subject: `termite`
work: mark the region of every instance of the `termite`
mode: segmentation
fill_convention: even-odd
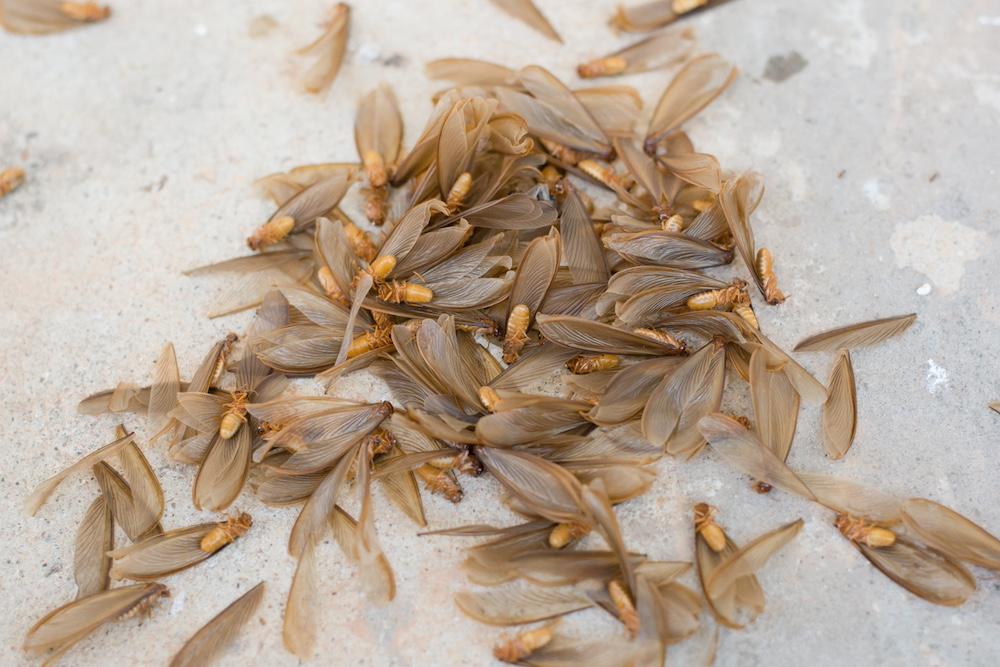
[[[372,331],[361,334],[354,338],[350,343],[346,358],[351,359],[373,350],[392,345],[391,327],[383,327],[377,325]]]
[[[226,369],[231,351],[233,346],[239,337],[234,333],[229,333],[226,337],[211,375],[209,386],[217,386],[223,375]]]
[[[392,450],[396,443],[395,438],[392,433],[383,428],[377,428],[366,437],[366,447],[369,454],[369,458],[373,459],[378,456],[386,454]]]
[[[583,158],[581,154],[574,150],[566,146],[550,140],[542,139],[541,142],[546,150],[555,158],[561,162],[572,166],[577,164]]]
[[[247,245],[253,250],[258,250],[264,247],[276,244],[285,239],[293,230],[295,226],[295,219],[289,216],[283,216],[269,221],[257,229],[247,240]]]
[[[768,483],[763,481],[757,481],[752,485],[752,489],[759,494],[764,494],[768,493],[772,490],[772,486]]]
[[[59,5],[59,10],[66,16],[76,21],[85,22],[94,22],[107,19],[110,15],[111,11],[110,7],[105,6],[101,6],[93,2],[64,2]]]
[[[585,159],[578,162],[576,166],[587,175],[604,184],[614,189],[619,189],[628,190],[632,184],[630,178],[618,175],[613,168],[607,165],[591,159]]]
[[[381,188],[385,186],[388,179],[388,175],[383,157],[376,150],[367,150],[363,157],[363,166],[370,185],[374,188]]]
[[[613,370],[619,367],[621,360],[618,355],[610,354],[599,354],[597,355],[578,355],[569,360],[566,364],[567,369],[572,373],[580,375],[603,371]]]
[[[626,589],[624,583],[619,579],[613,579],[608,584],[608,593],[614,606],[619,619],[623,623],[631,638],[635,637],[639,628],[639,617],[637,611],[630,595]]]
[[[505,637],[494,647],[493,654],[498,660],[508,663],[518,663],[550,643],[554,635],[554,628],[551,624],[543,627],[523,632],[513,637]]]
[[[531,314],[528,307],[523,304],[517,304],[512,308],[507,321],[506,332],[503,344],[503,358],[506,363],[511,364],[517,361],[520,351],[528,340],[527,329],[531,318]]]
[[[387,212],[388,194],[388,189],[385,187],[372,187],[366,191],[366,196],[364,208],[365,216],[372,224],[380,226],[385,222]]]
[[[617,75],[623,73],[629,64],[623,56],[610,56],[602,58],[593,60],[579,65],[577,69],[578,75],[582,78],[594,78]]]
[[[317,273],[317,278],[328,299],[349,307],[349,302],[346,296],[341,289],[332,272],[327,266],[322,266]]]
[[[677,15],[681,15],[690,12],[707,4],[708,0],[672,0],[671,7],[672,12]]]
[[[589,534],[592,530],[589,526],[577,523],[562,523],[557,525],[550,531],[548,539],[549,546],[555,549],[561,549]]]
[[[16,167],[10,167],[0,172],[0,197],[5,196],[21,185],[23,183],[25,176],[24,170]]]
[[[391,283],[384,283],[378,286],[377,290],[378,296],[382,301],[393,303],[399,303],[422,304],[431,302],[433,298],[433,292],[425,286],[413,283],[392,281]]]
[[[746,290],[746,282],[737,278],[730,286],[693,295],[685,303],[690,310],[708,310],[716,308],[729,308],[738,302]]]
[[[472,177],[470,173],[466,171],[461,174],[455,181],[447,195],[446,202],[447,209],[452,213],[459,209],[472,188]]]
[[[441,495],[448,499],[451,503],[457,503],[461,501],[463,497],[463,491],[459,484],[447,470],[441,470],[430,464],[425,464],[416,468],[414,471],[418,477],[422,479],[426,487],[431,493]]]
[[[677,338],[665,331],[657,329],[641,327],[633,329],[633,333],[654,339],[666,345],[682,349],[686,348],[686,343],[682,340]]]
[[[894,532],[886,528],[869,523],[861,519],[856,519],[845,514],[838,514],[834,524],[844,536],[852,541],[864,544],[873,548],[882,548],[891,547],[896,541],[896,536]]]
[[[227,440],[233,437],[237,431],[246,421],[246,405],[248,401],[248,396],[246,391],[234,391],[232,395],[233,400],[225,405],[226,410],[220,422],[219,429],[219,435],[223,440]]]
[[[716,552],[720,552],[725,548],[727,541],[725,533],[721,527],[715,522],[714,518],[717,512],[717,509],[705,503],[697,503],[694,508],[694,523],[696,531],[705,541],[712,550]]]
[[[766,248],[760,248],[756,254],[755,268],[758,276],[762,282],[765,298],[768,304],[773,305],[780,304],[786,299],[786,295],[778,288],[776,276],[773,269],[773,257],[770,251]]]
[[[659,211],[656,211],[661,218],[661,226],[663,230],[672,233],[681,233],[684,229],[686,225],[683,217],[677,214],[666,216]]]
[[[497,392],[492,387],[486,386],[481,386],[478,392],[478,394],[480,401],[487,411],[494,412],[501,399]]]
[[[756,330],[760,330],[759,322],[753,309],[748,295],[743,293],[732,306],[732,311],[740,317],[751,327]]]
[[[369,266],[368,271],[376,282],[384,281],[387,276],[394,270],[397,264],[397,260],[395,256],[389,255],[384,255],[374,259]]]
[[[252,527],[252,517],[246,513],[241,513],[235,517],[228,517],[226,521],[218,524],[203,537],[200,543],[201,551],[211,554],[218,551],[246,533]]]
[[[370,262],[377,256],[378,252],[376,247],[369,238],[367,233],[361,229],[345,214],[339,208],[334,211],[336,216],[341,222],[345,233],[355,254],[360,258]]]

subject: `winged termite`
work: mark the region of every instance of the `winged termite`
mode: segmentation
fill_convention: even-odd
[[[355,143],[365,171],[370,189],[365,206],[366,217],[375,225],[383,224],[385,218],[388,192],[387,187],[390,174],[400,154],[403,131],[402,119],[396,99],[391,90],[383,84],[367,94],[359,105],[355,123]]]
[[[210,620],[191,637],[171,660],[170,667],[196,667],[208,664],[216,659],[236,638],[242,627],[248,623],[263,599],[266,584],[262,581],[233,602]]]
[[[836,459],[842,458],[853,443],[856,430],[857,416],[857,402],[854,375],[849,352],[842,349],[838,354],[833,367],[828,385],[828,397],[823,407],[823,441],[825,450],[830,457]]]
[[[46,653],[47,664],[52,664],[74,645],[108,622],[125,619],[148,612],[161,597],[169,597],[170,593],[164,585],[157,583],[131,585],[104,591],[75,600],[48,613],[30,628],[23,644],[24,650],[37,653]]]
[[[0,7],[0,25],[10,33],[39,35],[53,33],[105,20],[111,16],[110,7],[92,2],[80,2],[57,0],[6,0]]]
[[[552,623],[535,629],[522,632],[512,637],[502,638],[495,646],[493,650],[494,657],[502,662],[514,664],[521,664],[523,660],[530,657],[551,642],[555,633],[555,627]]]
[[[646,2],[628,7],[619,6],[615,14],[609,22],[614,29],[629,32],[648,32],[665,26],[677,20],[690,14],[720,5],[728,0],[647,0]]]
[[[649,264],[684,269],[704,269],[729,263],[732,259],[732,252],[718,247],[713,244],[692,239],[682,234],[676,234],[660,230],[651,230],[642,232],[626,233],[618,232],[605,235],[602,240],[606,247],[618,253],[628,261],[639,264]]]
[[[600,354],[598,355],[578,355],[569,360],[566,364],[567,369],[572,373],[577,374],[587,374],[618,369],[622,360],[618,355],[610,354]]]
[[[25,173],[23,169],[16,167],[9,167],[0,171],[0,198],[4,197],[17,188],[22,184],[25,178]],[[3,11],[0,7],[0,24],[3,24]]]
[[[900,509],[903,523],[917,535],[920,540],[953,558],[996,571],[1000,570],[1000,541],[995,537],[962,515],[936,502],[921,498],[914,498],[903,502]]]
[[[737,69],[729,64],[717,54],[708,53],[689,60],[675,76],[662,95],[653,113],[644,141],[644,150],[651,155],[655,154],[659,143],[713,101],[732,84],[737,75]]]
[[[118,472],[104,461],[98,462],[92,469],[115,521],[133,542],[162,532],[159,523],[164,510],[164,497],[158,479],[137,445],[133,441],[120,451],[117,458],[122,472]],[[125,429],[119,425],[116,435],[124,435]]]
[[[910,327],[917,319],[917,314],[899,316],[869,321],[837,328],[804,339],[795,346],[794,351],[836,351],[842,349],[851,349],[874,345],[900,334]]]
[[[258,250],[281,243],[289,238],[291,234],[301,231],[321,216],[336,208],[353,183],[355,176],[355,170],[352,166],[335,171],[303,189],[280,206],[271,217],[248,238],[247,243],[252,250]]]
[[[572,316],[539,315],[536,319],[543,336],[554,343],[579,350],[599,353],[656,356],[681,355],[685,354],[685,347],[675,339],[670,340],[655,334],[654,330],[635,331],[631,332],[606,324]]]
[[[577,66],[578,75],[585,79],[638,73],[671,66],[685,59],[695,48],[694,32],[689,29],[678,32],[665,32],[650,37],[607,55]]]
[[[508,302],[503,356],[505,362],[509,364],[515,362],[528,339],[527,330],[558,270],[560,255],[560,241],[558,233],[554,229],[548,236],[535,239],[528,246],[521,258]]]
[[[170,575],[198,564],[211,557],[243,535],[250,529],[252,522],[250,515],[241,513],[222,522],[201,524],[167,532],[110,552],[114,562],[111,571],[112,579],[128,579],[136,581],[149,581]]]
[[[341,2],[334,6],[327,21],[322,35],[313,42],[298,51],[299,55],[316,55],[316,60],[306,72],[304,85],[307,92],[315,94],[325,91],[333,82],[339,72],[348,41],[350,14],[350,6]]]
[[[74,555],[74,577],[78,591],[77,597],[82,598],[108,589],[110,582],[109,573],[112,559],[106,553],[114,548],[114,529],[112,515],[103,493],[95,499],[86,512],[77,530]]]

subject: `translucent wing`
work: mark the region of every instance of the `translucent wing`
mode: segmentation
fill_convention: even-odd
[[[106,553],[114,547],[114,532],[111,512],[102,493],[97,497],[89,507],[77,531],[74,555],[74,577],[78,590],[77,597],[82,598],[106,590],[110,583],[109,571],[111,566],[111,560]]]
[[[690,60],[675,76],[662,95],[652,116],[645,140],[645,150],[650,153],[654,151],[657,144],[669,134],[703,109],[722,93],[736,78],[737,70],[717,54],[709,53]]]
[[[148,409],[149,428],[151,432],[156,432],[162,427],[168,415],[177,404],[177,395],[180,389],[180,377],[173,345],[169,342],[164,348],[154,368],[153,379],[150,389],[150,397]]]
[[[322,35],[316,40],[299,51],[303,54],[312,54],[316,56],[316,60],[309,68],[305,76],[305,88],[307,92],[315,94],[326,90],[333,82],[339,71],[347,45],[349,29],[350,7],[345,3],[339,3],[334,7],[333,14]]]
[[[794,351],[835,351],[841,349],[850,349],[874,345],[900,334],[910,327],[918,319],[916,314],[904,315],[854,324],[827,331],[804,339],[795,346]]]
[[[641,40],[624,48],[578,66],[577,71],[581,78],[592,78],[644,72],[673,65],[685,59],[696,48],[693,30],[684,30],[679,32],[664,32]]]
[[[936,502],[920,498],[906,500],[902,506],[902,516],[904,523],[918,535],[924,542],[954,558],[996,571],[1000,569],[1000,541],[995,537],[962,515]]]
[[[212,511],[222,511],[234,502],[241,492],[246,481],[251,460],[252,433],[249,426],[245,424],[238,429],[234,437],[226,440],[216,437],[200,466],[193,488],[193,502],[196,508]]]
[[[706,594],[713,598],[718,597],[735,584],[741,578],[756,574],[770,558],[795,537],[802,528],[803,521],[799,519],[767,533],[757,538],[730,555],[726,556],[705,583]]]
[[[641,412],[654,389],[675,371],[687,359],[683,357],[664,357],[642,361],[623,369],[616,374],[597,403],[587,414],[588,419],[602,425],[618,424],[630,420]]]
[[[425,70],[428,78],[436,80],[442,79],[450,81],[459,86],[480,86],[484,87],[503,86],[519,86],[517,72],[504,66],[480,60],[457,58],[445,58],[426,63]]]
[[[489,0],[495,5],[500,8],[511,16],[524,23],[548,38],[562,44],[562,39],[548,20],[537,7],[532,0]]]
[[[683,354],[683,349],[643,335],[623,330],[606,324],[573,316],[539,315],[536,319],[540,330],[547,339],[557,344],[581,350],[602,353],[659,356]]]
[[[309,545],[321,539],[326,530],[328,518],[337,502],[338,496],[351,466],[357,459],[359,447],[354,447],[348,454],[344,455],[312,493],[300,512],[292,529],[289,540],[289,553],[293,556],[303,558],[302,554],[309,549]]]
[[[202,539],[218,525],[214,523],[206,523],[190,527],[169,531],[111,552],[114,561],[111,571],[111,577],[116,580],[127,579],[135,581],[152,581],[194,566],[212,556],[213,552],[201,550]]]
[[[976,589],[975,581],[966,569],[940,552],[916,545],[904,539],[898,538],[890,547],[872,548],[862,543],[852,542],[870,562],[884,574],[903,588],[931,603],[946,606],[960,606]]]
[[[585,592],[574,589],[551,589],[532,587],[530,588],[513,588],[478,591],[463,591],[456,594],[455,601],[461,611],[479,622],[494,625],[516,625],[535,622],[560,616],[593,606],[593,601]]]
[[[359,156],[363,158],[370,152],[378,153],[387,165],[393,165],[398,158],[403,134],[403,123],[397,100],[391,89],[383,83],[364,96],[359,104],[355,125],[355,141]]]
[[[316,631],[316,623],[315,619],[318,599],[317,581],[316,546],[310,539],[299,554],[298,563],[289,592],[284,616],[283,639],[286,649],[301,659],[306,660],[311,658],[315,649]]]
[[[769,368],[767,351],[758,348],[752,355],[749,365],[749,378],[756,428],[762,441],[782,461],[787,460],[795,433],[799,409],[799,396],[785,374],[783,367]]]
[[[823,407],[822,425],[824,446],[828,456],[835,459],[841,459],[851,446],[855,436],[857,417],[857,402],[854,375],[849,352],[842,349],[838,354],[833,367],[828,385],[828,397]]]
[[[590,217],[574,188],[570,189],[560,211],[560,229],[565,257],[564,261],[570,272],[574,284],[607,282],[609,274],[601,245],[593,229]]]
[[[660,230],[638,232],[616,232],[607,234],[603,238],[605,245],[631,262],[684,269],[702,269],[729,263],[732,259],[732,253],[715,245],[690,238],[684,235]]]
[[[481,448],[478,453],[480,459],[486,467],[501,483],[504,487],[539,515],[556,522],[585,522],[581,514],[581,487],[579,481],[570,473],[560,466],[528,453],[519,451],[489,448]]]
[[[559,232],[553,230],[548,236],[536,238],[528,246],[517,268],[517,275],[512,286],[508,306],[507,316],[509,317],[511,307],[520,304],[527,306],[530,314],[535,314],[559,268],[560,248]]]
[[[228,606],[196,632],[173,658],[170,663],[170,667],[198,667],[212,662],[236,637],[244,625],[250,620],[263,598],[266,586],[262,581]]]

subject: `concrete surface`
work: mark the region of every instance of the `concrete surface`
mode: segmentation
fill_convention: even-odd
[[[34,484],[111,438],[114,419],[76,416],[78,398],[124,378],[145,379],[163,341],[174,340],[185,374],[191,371],[211,340],[246,324],[243,316],[213,322],[203,317],[224,281],[180,276],[183,269],[244,252],[243,239],[270,211],[249,187],[255,177],[306,162],[355,159],[351,127],[356,99],[379,81],[388,81],[404,102],[408,143],[418,135],[438,85],[423,78],[422,62],[439,56],[473,56],[519,66],[537,61],[572,82],[576,62],[627,43],[604,27],[616,0],[571,3],[538,1],[567,40],[564,47],[545,41],[484,2],[357,2],[347,63],[329,96],[306,97],[297,86],[304,62],[290,53],[313,38],[328,2],[117,1],[109,23],[45,38],[0,37],[0,163],[24,165],[29,181],[0,205],[2,486],[0,607],[4,610],[0,665],[30,664],[18,649],[27,628],[47,610],[72,598],[72,536],[96,486],[81,476],[67,482],[34,520],[21,516],[20,503]],[[903,338],[854,355],[861,417],[856,445],[842,463],[828,462],[820,452],[817,409],[804,412],[790,463],[799,468],[839,473],[895,492],[935,497],[1000,532],[997,484],[1000,420],[985,404],[1000,397],[1000,307],[996,149],[1000,143],[1000,6],[995,1],[757,2],[731,2],[692,21],[703,47],[718,50],[744,71],[739,83],[688,128],[700,149],[716,153],[728,169],[757,168],[767,177],[768,192],[758,217],[758,238],[775,251],[781,284],[792,296],[782,307],[758,309],[764,328],[783,345],[831,325],[915,310],[921,319]],[[654,490],[619,513],[629,543],[657,558],[690,559],[689,507],[700,499],[719,505],[724,523],[741,542],[800,515],[807,520],[801,535],[762,574],[768,611],[746,632],[722,634],[720,665],[988,665],[1000,654],[1000,584],[978,571],[980,590],[960,609],[937,608],[914,598],[884,578],[836,535],[828,514],[784,494],[758,495],[710,453],[691,463],[663,461]],[[351,572],[330,544],[321,552],[323,605],[316,665],[483,665],[497,631],[464,619],[450,600],[463,584],[460,541],[421,537],[399,512],[382,502],[378,532],[398,575],[399,597],[383,610],[365,606]],[[102,629],[67,655],[68,665],[162,665],[194,630],[245,589],[265,579],[269,588],[260,612],[222,664],[296,665],[281,645],[281,613],[294,565],[284,548],[296,510],[267,510],[245,494],[238,505],[254,514],[255,527],[236,548],[167,581],[175,596],[150,618]],[[459,506],[425,497],[431,526],[510,520],[491,481],[465,481],[468,499]],[[164,525],[175,528],[199,520],[189,501],[193,471],[148,448],[169,500]],[[597,611],[570,618],[566,631],[591,635],[621,630]],[[657,72],[628,78],[653,103],[670,74]],[[338,388],[348,396],[374,396],[385,389],[361,375]],[[801,360],[825,381],[830,357],[810,353]],[[270,32],[252,38],[251,21],[266,13],[278,23]]]

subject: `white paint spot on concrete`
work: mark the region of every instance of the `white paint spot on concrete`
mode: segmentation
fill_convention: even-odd
[[[862,0],[856,0],[852,2],[840,2],[837,11],[837,17],[847,28],[842,37],[834,42],[837,52],[847,64],[865,69],[869,67],[873,58],[879,50],[878,40],[876,34],[867,23],[865,17],[865,11],[867,3]]]
[[[169,616],[173,617],[178,615],[182,610],[185,602],[186,594],[183,590],[172,597],[172,603],[169,612]]]
[[[776,130],[772,130],[768,132],[763,132],[756,134],[753,140],[753,150],[755,157],[771,157],[777,154],[781,147],[782,143],[780,133]]]
[[[809,193],[808,180],[802,167],[799,163],[790,161],[785,164],[784,171],[785,179],[789,188],[792,200],[797,202],[804,201]]]
[[[992,107],[1000,113],[1000,87],[988,83],[982,82],[975,84],[973,91],[977,99],[981,104]]]
[[[924,215],[913,221],[897,224],[890,239],[890,245],[895,255],[897,266],[901,268],[910,267],[924,274],[932,285],[945,295],[959,290],[966,263],[982,256],[990,242],[989,235],[956,222],[946,221],[936,215]]]
[[[926,386],[928,391],[933,395],[943,388],[947,388],[949,381],[948,373],[944,368],[935,363],[933,359],[928,359],[928,366],[926,378]]]
[[[194,26],[193,31],[195,35],[199,37],[205,37],[208,33],[208,29],[206,25],[198,23]]]
[[[978,19],[978,24],[991,27],[1000,27],[1000,16],[979,16]]]
[[[932,290],[932,286],[928,283],[925,283],[916,289],[916,293],[921,296],[926,296],[930,294]]]
[[[364,63],[372,63],[377,61],[380,56],[380,52],[378,48],[370,44],[366,44],[361,46],[358,53],[359,60]]]
[[[890,206],[890,201],[888,196],[882,191],[878,180],[874,179],[870,179],[863,184],[863,191],[866,196],[878,210],[888,210]]]

